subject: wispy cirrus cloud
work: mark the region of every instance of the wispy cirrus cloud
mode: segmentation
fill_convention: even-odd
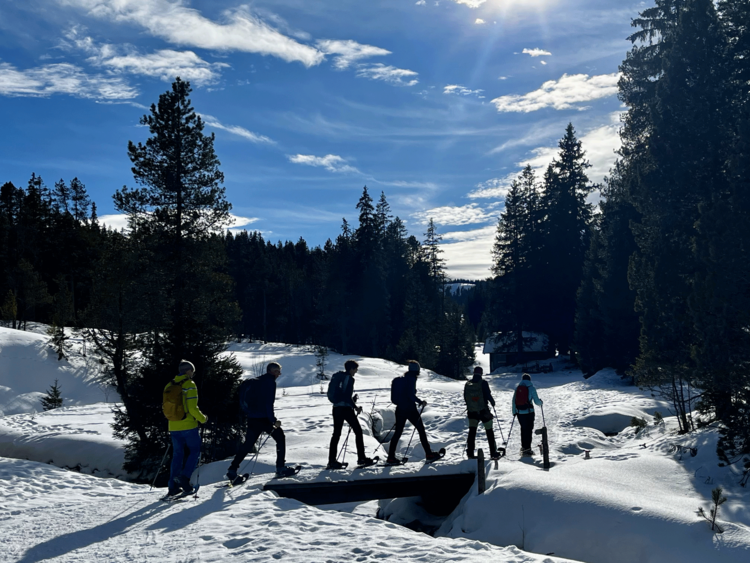
[[[528,54],[533,57],[547,56],[551,56],[552,54],[551,52],[541,49],[537,49],[539,48],[532,49],[524,48],[522,52],[524,54]]]
[[[215,83],[220,75],[220,69],[230,66],[224,63],[208,63],[191,51],[161,50],[147,55],[131,54],[114,56],[101,58],[98,62],[99,65],[115,71],[125,72],[158,78],[162,80],[171,82],[178,76],[196,85],[201,86]]]
[[[415,86],[419,81],[414,77],[419,76],[417,72],[405,69],[401,69],[391,66],[387,66],[381,63],[377,63],[368,67],[363,66],[358,69],[357,76],[368,78],[372,80],[379,80],[401,86]]]
[[[59,3],[84,9],[92,16],[116,22],[136,24],[147,30],[152,36],[159,37],[173,44],[223,51],[240,51],[273,56],[289,62],[299,62],[308,67],[319,64],[324,58],[324,54],[316,48],[301,43],[283,34],[251,12],[249,7],[242,6],[226,11],[222,14],[223,21],[217,22],[205,17],[198,10],[185,6],[182,1],[158,0],[58,0]]]
[[[318,47],[324,54],[334,56],[334,69],[343,70],[360,61],[375,56],[384,56],[392,53],[388,50],[373,46],[361,44],[351,40],[321,40],[316,43]]]
[[[520,112],[527,113],[546,108],[552,108],[557,110],[574,109],[586,109],[574,106],[577,104],[615,95],[618,91],[617,83],[620,76],[619,72],[605,75],[590,76],[585,74],[569,75],[565,74],[558,80],[547,81],[538,90],[522,95],[506,95],[491,100],[499,112]]]
[[[467,6],[470,8],[474,9],[478,8],[484,4],[487,0],[453,0],[458,4],[462,4]]]
[[[459,85],[448,85],[444,87],[443,94],[451,94],[464,96],[475,95],[481,99],[486,97],[483,94],[484,90],[480,89],[472,90],[463,86]]]
[[[46,97],[57,94],[69,95],[80,98],[111,101],[121,101],[133,99],[138,95],[137,89],[131,86],[121,78],[97,74],[89,74],[77,66],[67,63],[57,63],[24,70],[20,70],[8,63],[0,63],[0,95],[19,97]]]
[[[428,224],[431,218],[438,225],[458,226],[482,223],[495,220],[499,214],[495,209],[497,205],[491,205],[485,209],[475,203],[462,206],[444,206],[414,213],[410,216],[421,224]]]
[[[478,18],[475,20],[475,24],[479,25],[487,23],[484,21],[486,20],[480,19],[482,18]]]
[[[205,123],[208,126],[226,131],[244,138],[254,143],[267,144],[275,144],[275,142],[268,137],[254,133],[240,126],[232,125],[224,125],[217,119],[211,115],[201,114],[201,117]]]
[[[471,199],[504,199],[507,195],[513,180],[518,176],[518,172],[513,172],[501,178],[493,178],[478,184],[475,189],[466,196]]]
[[[330,154],[322,157],[311,155],[306,155],[298,154],[296,155],[288,155],[288,159],[293,163],[306,165],[316,167],[321,167],[331,172],[342,173],[361,173],[358,169],[352,166],[348,165],[346,159],[340,156]]]
[[[491,252],[496,234],[496,225],[489,225],[481,228],[464,231],[455,231],[442,234],[443,242],[440,246],[444,252],[443,256],[446,260],[446,273],[450,278],[475,279],[485,279],[491,275],[490,270],[492,263],[492,256]]]

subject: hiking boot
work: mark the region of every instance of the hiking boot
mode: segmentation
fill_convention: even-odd
[[[427,453],[425,457],[426,461],[434,461],[441,458],[441,456],[439,452],[429,451],[431,452]]]
[[[376,462],[371,458],[367,457],[363,457],[358,459],[357,464],[358,466],[363,467],[374,465]]]
[[[522,452],[522,457],[533,457],[534,453],[532,449],[528,448],[530,449],[523,449]]]
[[[466,451],[468,459],[475,459],[476,457],[473,450],[469,450],[467,449]]]
[[[225,478],[231,482],[233,482],[237,479],[238,475],[236,470],[232,468],[229,468],[225,474]]]
[[[286,477],[290,477],[296,474],[297,470],[293,467],[285,466],[287,467],[280,467],[276,469],[276,476],[282,478]]]
[[[167,497],[174,497],[179,495],[182,493],[182,489],[178,487],[174,487],[176,488],[170,489],[168,490]]]
[[[195,490],[193,486],[190,482],[189,478],[183,475],[175,479],[175,480],[179,485],[182,488],[183,492],[189,495]]]
[[[397,458],[392,456],[388,456],[387,461],[386,459],[386,464],[393,465],[401,464],[401,460],[400,460]]]
[[[326,468],[326,469],[331,470],[337,470],[342,469],[346,467],[343,463],[336,461],[338,460],[329,461],[329,462]]]

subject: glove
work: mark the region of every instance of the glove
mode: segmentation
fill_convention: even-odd
[[[361,407],[356,407],[356,410],[357,414],[361,414],[363,410],[363,408]]]
[[[358,395],[356,394],[352,397],[352,401],[356,403],[358,399]]]
[[[422,400],[420,404],[422,408],[426,407],[428,403],[427,402],[426,400]]]
[[[274,428],[276,429],[281,427],[281,423],[282,424],[280,420],[276,420],[274,424]]]
[[[540,406],[543,406],[543,400],[540,399]]]

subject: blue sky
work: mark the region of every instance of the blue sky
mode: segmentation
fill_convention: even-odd
[[[24,187],[33,171],[49,185],[78,176],[96,202],[102,221],[119,227],[110,196],[123,185],[134,186],[126,151],[128,140],[143,141],[148,133],[137,121],[177,75],[193,84],[193,105],[216,135],[216,147],[237,227],[261,231],[269,241],[305,239],[312,247],[337,236],[343,216],[356,225],[356,203],[365,184],[376,201],[382,191],[411,234],[421,239],[431,216],[439,227],[450,276],[478,279],[488,277],[493,236],[508,184],[527,162],[542,170],[551,159],[568,122],[573,122],[592,163],[591,180],[600,181],[614,161],[621,105],[616,96],[617,68],[629,48],[630,21],[647,4],[623,0],[269,0],[25,0],[0,3],[0,179]]]

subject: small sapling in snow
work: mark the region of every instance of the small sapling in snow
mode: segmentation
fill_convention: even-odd
[[[723,496],[723,491],[721,487],[717,487],[712,490],[712,499],[713,505],[709,510],[708,516],[701,506],[698,510],[698,514],[711,524],[711,529],[717,533],[722,534],[724,530],[716,521],[718,514],[720,505],[727,501],[727,498]]]

